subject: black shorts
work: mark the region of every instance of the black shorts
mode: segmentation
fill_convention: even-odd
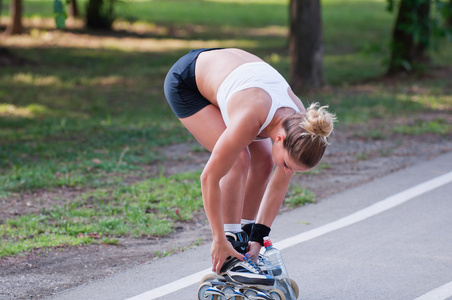
[[[201,95],[197,87],[195,77],[195,65],[199,54],[203,52],[222,48],[205,48],[191,51],[176,62],[169,71],[165,79],[164,86],[164,90],[165,96],[171,108],[178,118],[185,118],[194,114],[211,103]]]

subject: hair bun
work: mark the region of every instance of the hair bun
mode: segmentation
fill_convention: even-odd
[[[335,115],[327,111],[328,106],[322,106],[318,103],[312,103],[307,109],[307,113],[305,118],[300,122],[300,127],[304,129],[304,132],[300,135],[305,136],[311,136],[312,140],[318,137],[326,144],[328,144],[327,138],[330,136],[333,131],[334,127],[334,123],[337,119]]]

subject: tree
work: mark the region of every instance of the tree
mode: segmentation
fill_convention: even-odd
[[[290,0],[290,22],[289,47],[291,62],[290,71],[291,85],[295,92],[298,93],[312,89],[319,88],[324,84],[323,65],[323,49],[322,32],[321,9],[320,0]]]
[[[388,71],[388,75],[394,75],[402,72],[407,73],[415,71],[420,66],[428,64],[431,60],[426,50],[433,49],[438,45],[438,41],[442,38],[451,36],[452,28],[447,23],[452,21],[452,0],[399,0],[399,7],[397,16],[392,35],[391,50],[391,58]],[[396,0],[388,0],[389,4],[388,10],[393,11]]]
[[[70,0],[69,5],[69,15],[72,17],[76,18],[80,16],[79,13],[78,7],[77,5],[77,1],[75,0]]]
[[[11,19],[4,33],[6,35],[10,35],[21,34],[23,30],[22,22],[21,17],[22,19],[22,0],[11,0],[10,5],[10,13]],[[15,64],[19,64],[23,63],[23,60],[15,57],[8,49],[3,47],[0,44],[0,66]],[[0,5],[1,7],[1,0]]]
[[[388,71],[389,75],[405,72],[410,72],[416,68],[420,64],[424,64],[428,62],[429,58],[426,52],[429,46],[431,30],[430,22],[429,18],[430,14],[430,0],[401,0],[396,21],[393,30],[391,46],[391,56],[390,65]]]
[[[11,20],[4,34],[9,35],[21,34],[23,32],[22,19],[22,0],[11,0],[10,5],[10,12]]]
[[[89,0],[87,7],[86,16],[87,16],[87,20],[86,24],[88,28],[96,29],[100,29],[111,30],[112,25],[115,17],[114,14],[114,6],[115,0]]]
[[[448,16],[447,20],[449,29],[452,29],[452,0],[449,0]]]

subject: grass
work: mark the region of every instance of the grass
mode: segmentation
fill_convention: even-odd
[[[187,135],[177,120],[172,117],[160,91],[145,88],[145,82],[161,82],[161,73],[156,80],[153,69],[139,72],[139,64],[143,65],[153,59],[144,55],[129,55],[122,53],[101,54],[104,58],[98,56],[94,50],[86,54],[74,51],[63,52],[34,50],[41,56],[38,60],[41,64],[26,72],[18,70],[2,70],[0,88],[4,93],[0,107],[0,126],[5,129],[0,132],[0,168],[10,172],[0,174],[0,182],[6,182],[3,189],[11,191],[59,186],[71,186],[95,183],[107,173],[116,172],[128,172],[150,163],[159,157],[159,153],[151,150],[160,146],[187,140]],[[114,68],[122,73],[101,78],[111,68],[110,63],[114,63],[113,57],[118,60],[125,60],[116,64]],[[140,77],[138,84],[127,74],[125,63],[133,59],[135,66],[129,66],[129,71],[137,72],[134,76]],[[88,65],[92,63],[98,70],[79,68],[82,61]],[[65,57],[52,61],[49,57],[62,55]],[[131,81],[130,85],[120,83],[125,78]],[[57,65],[66,66],[59,70]],[[111,83],[102,84],[103,80]]]
[[[175,246],[171,249],[169,250],[155,251],[155,259],[166,257],[182,251],[185,251],[194,247],[198,246],[202,243],[202,239],[201,238],[199,239],[190,245],[181,247]]]
[[[113,189],[98,189],[82,193],[75,201],[68,201],[62,206],[57,206],[49,210],[44,210],[39,214],[27,214],[14,219],[8,219],[4,224],[0,225],[0,256],[13,255],[36,248],[66,245],[77,245],[91,243],[99,239],[102,243],[115,244],[119,243],[117,237],[126,236],[136,237],[165,235],[172,232],[174,222],[191,220],[194,214],[202,208],[202,201],[199,178],[200,172],[193,173],[181,173],[173,176],[152,178],[132,185],[123,185]]]
[[[174,25],[189,24],[215,26],[226,26],[262,27],[264,24],[286,26],[287,22],[286,9],[287,1],[275,0],[239,1],[192,0],[186,1],[175,0],[169,1],[162,0],[142,1],[125,0],[123,1],[118,1],[115,12],[118,18],[128,20],[132,22],[161,23]],[[52,6],[53,0],[27,0],[24,5],[24,16],[29,17],[53,17]],[[85,8],[88,1],[85,0],[77,1],[81,14],[85,15]],[[7,15],[9,4],[9,0],[3,0],[3,14]],[[252,14],[248,13],[253,10]]]
[[[300,206],[315,202],[315,195],[309,190],[303,188],[299,186],[295,186],[293,185],[289,188],[289,192],[287,195],[285,200],[285,204],[290,205],[288,206],[295,207]]]
[[[201,208],[197,172],[167,178],[159,176],[145,180],[149,176],[148,165],[165,163],[160,147],[192,140],[170,110],[164,99],[162,84],[166,72],[178,57],[195,47],[241,47],[257,54],[274,66],[287,78],[289,67],[287,44],[288,0],[185,0],[121,1],[117,11],[116,33],[88,32],[76,26],[66,32],[54,31],[52,20],[52,0],[24,0],[25,21],[30,25],[26,35],[1,40],[14,54],[33,63],[22,66],[1,67],[0,75],[0,198],[7,199],[15,194],[65,187],[74,187],[82,191],[77,199],[61,199],[61,205],[38,213],[0,221],[1,255],[13,255],[36,248],[101,242],[115,244],[121,236],[163,235],[171,232],[174,222],[188,220]],[[389,54],[389,40],[395,15],[385,11],[385,0],[362,1],[356,0],[325,0],[322,4],[325,55],[324,60],[325,75],[330,88],[310,95],[300,95],[305,103],[317,101],[329,105],[339,118],[339,126],[365,124],[371,120],[410,116],[425,111],[450,111],[452,100],[448,78],[407,79],[399,83],[372,80],[384,74]],[[382,139],[392,134],[421,134],[430,133],[448,136],[452,130],[447,120],[438,119],[433,121],[414,121],[410,124],[361,132],[366,137]],[[290,188],[287,205],[300,205],[314,200],[314,195],[297,187]],[[432,52],[433,63],[452,68],[452,45],[444,43],[439,52]],[[123,180],[129,176],[144,179],[132,185]],[[3,16],[7,16],[9,1],[3,0]],[[87,1],[79,1],[81,9]],[[390,155],[389,149],[381,155]]]
[[[410,125],[400,125],[395,127],[394,130],[397,132],[405,134],[418,135],[426,134],[427,133],[441,135],[445,136],[449,135],[452,131],[452,124],[447,124],[444,119],[440,119],[442,118],[432,121],[416,120]]]

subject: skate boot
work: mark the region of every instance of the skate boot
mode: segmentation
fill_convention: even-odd
[[[220,275],[224,277],[225,280],[239,284],[251,286],[262,286],[264,287],[273,286],[274,282],[274,278],[268,275],[261,271],[257,265],[250,259],[246,261],[242,261],[234,257],[229,259],[228,259],[221,269]]]
[[[263,286],[272,286],[274,283],[274,278],[262,272],[252,259],[248,259],[247,261],[242,261],[234,257],[229,257],[224,264],[220,271],[220,275],[224,277],[228,281],[244,285]],[[239,233],[226,232],[226,236],[228,240],[233,246],[235,250],[242,254],[246,254],[248,243],[248,235],[243,231]]]

